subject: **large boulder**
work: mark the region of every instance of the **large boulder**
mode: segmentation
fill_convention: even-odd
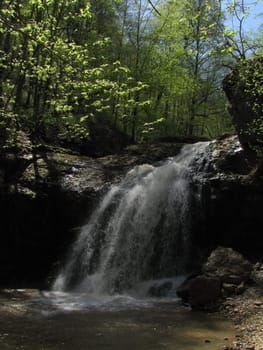
[[[252,264],[248,261],[239,253],[230,248],[223,247],[219,247],[212,252],[203,268],[203,272],[208,276],[215,278],[219,278],[222,283],[230,284],[239,285],[243,282],[246,282],[250,277],[252,270]]]
[[[200,275],[195,277],[190,278],[183,282],[181,286],[177,290],[177,295],[182,298],[183,302],[188,303],[193,309],[200,308],[207,308],[216,303],[220,299],[221,295],[221,283],[219,278],[204,276],[206,275]]]
[[[221,294],[221,283],[219,279],[217,278],[204,276],[202,275],[195,278],[190,282],[189,295],[189,302],[192,307],[193,308],[205,306],[210,305],[208,304],[215,303],[220,298]]]
[[[252,264],[249,262],[239,253],[230,248],[219,247],[213,251],[203,266],[203,274],[201,275],[191,277],[185,280],[177,290],[177,295],[182,298],[183,302],[189,303],[192,308],[208,308],[215,304],[220,298],[235,294],[241,294],[245,289],[245,284],[251,276],[252,268]],[[256,277],[260,277],[259,273]]]

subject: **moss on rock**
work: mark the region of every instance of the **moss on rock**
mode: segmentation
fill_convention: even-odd
[[[262,156],[263,148],[263,57],[259,57],[249,60],[243,60],[236,66],[230,74],[226,76],[223,82],[223,88],[228,98],[230,104],[229,111],[232,116],[234,125],[238,133],[241,144],[258,156]]]

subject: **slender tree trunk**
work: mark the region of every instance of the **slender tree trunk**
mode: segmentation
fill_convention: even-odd
[[[137,126],[138,118],[138,104],[140,97],[140,96],[139,92],[136,92],[135,97],[135,107],[133,108],[132,119],[132,126],[131,141],[134,142],[136,141]]]
[[[195,52],[196,52],[194,60],[193,79],[195,83],[199,83],[198,82],[200,67],[200,49],[201,41],[200,36],[201,38],[201,12],[202,0],[198,0],[197,9],[196,11],[198,16],[195,31],[195,35],[196,39],[195,44]],[[196,113],[196,107],[198,102],[198,98],[195,89],[192,93],[190,108],[189,123],[188,132],[189,136],[192,136],[194,132],[194,125]]]
[[[138,7],[137,19],[136,32],[136,43],[135,64],[135,81],[138,82],[139,80],[139,69],[141,42],[141,20],[142,4],[142,0],[139,0]],[[137,121],[138,117],[138,105],[140,98],[140,93],[136,90],[134,101],[135,99],[135,105],[133,109],[132,116],[132,132],[131,134],[132,142],[136,142]]]

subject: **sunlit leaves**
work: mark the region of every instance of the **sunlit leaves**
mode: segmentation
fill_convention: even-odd
[[[158,128],[159,130],[161,124],[165,123],[165,118],[161,117],[163,118],[159,118],[151,122],[147,122],[143,124],[143,128],[142,133],[143,134],[145,138],[146,135],[148,139],[150,135],[151,136],[156,132],[158,132]]]
[[[45,126],[59,125],[60,137],[76,137],[83,138],[88,137],[88,120],[98,114],[108,114],[113,108],[114,101],[118,99],[119,103],[115,110],[120,110],[119,119],[123,118],[123,109],[130,109],[138,103],[133,96],[147,87],[143,82],[136,83],[129,75],[131,71],[119,61],[114,62],[108,61],[104,54],[105,49],[110,45],[110,38],[99,36],[89,38],[89,32],[92,27],[92,15],[90,2],[77,0],[31,0],[27,2],[14,1],[11,3],[4,1],[1,11],[0,29],[8,44],[4,50],[0,45],[1,54],[0,67],[5,73],[6,77],[2,83],[2,102],[6,115],[15,115],[7,112],[15,108],[19,110],[21,121],[36,134],[40,126]],[[23,89],[19,91],[18,86]]]

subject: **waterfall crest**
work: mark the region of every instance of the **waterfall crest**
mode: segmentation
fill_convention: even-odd
[[[176,157],[170,158],[162,164],[156,167],[148,164],[137,166],[127,173],[119,185],[113,185],[106,194],[85,225],[81,228],[78,239],[73,246],[67,262],[55,281],[53,289],[62,291],[72,289],[98,295],[118,293],[130,289],[137,283],[150,279],[177,275],[184,272],[185,266],[189,257],[189,244],[191,229],[191,205],[192,195],[190,189],[193,177],[199,177],[205,165],[208,154],[207,150],[209,143],[202,142],[191,145],[186,145]]]

